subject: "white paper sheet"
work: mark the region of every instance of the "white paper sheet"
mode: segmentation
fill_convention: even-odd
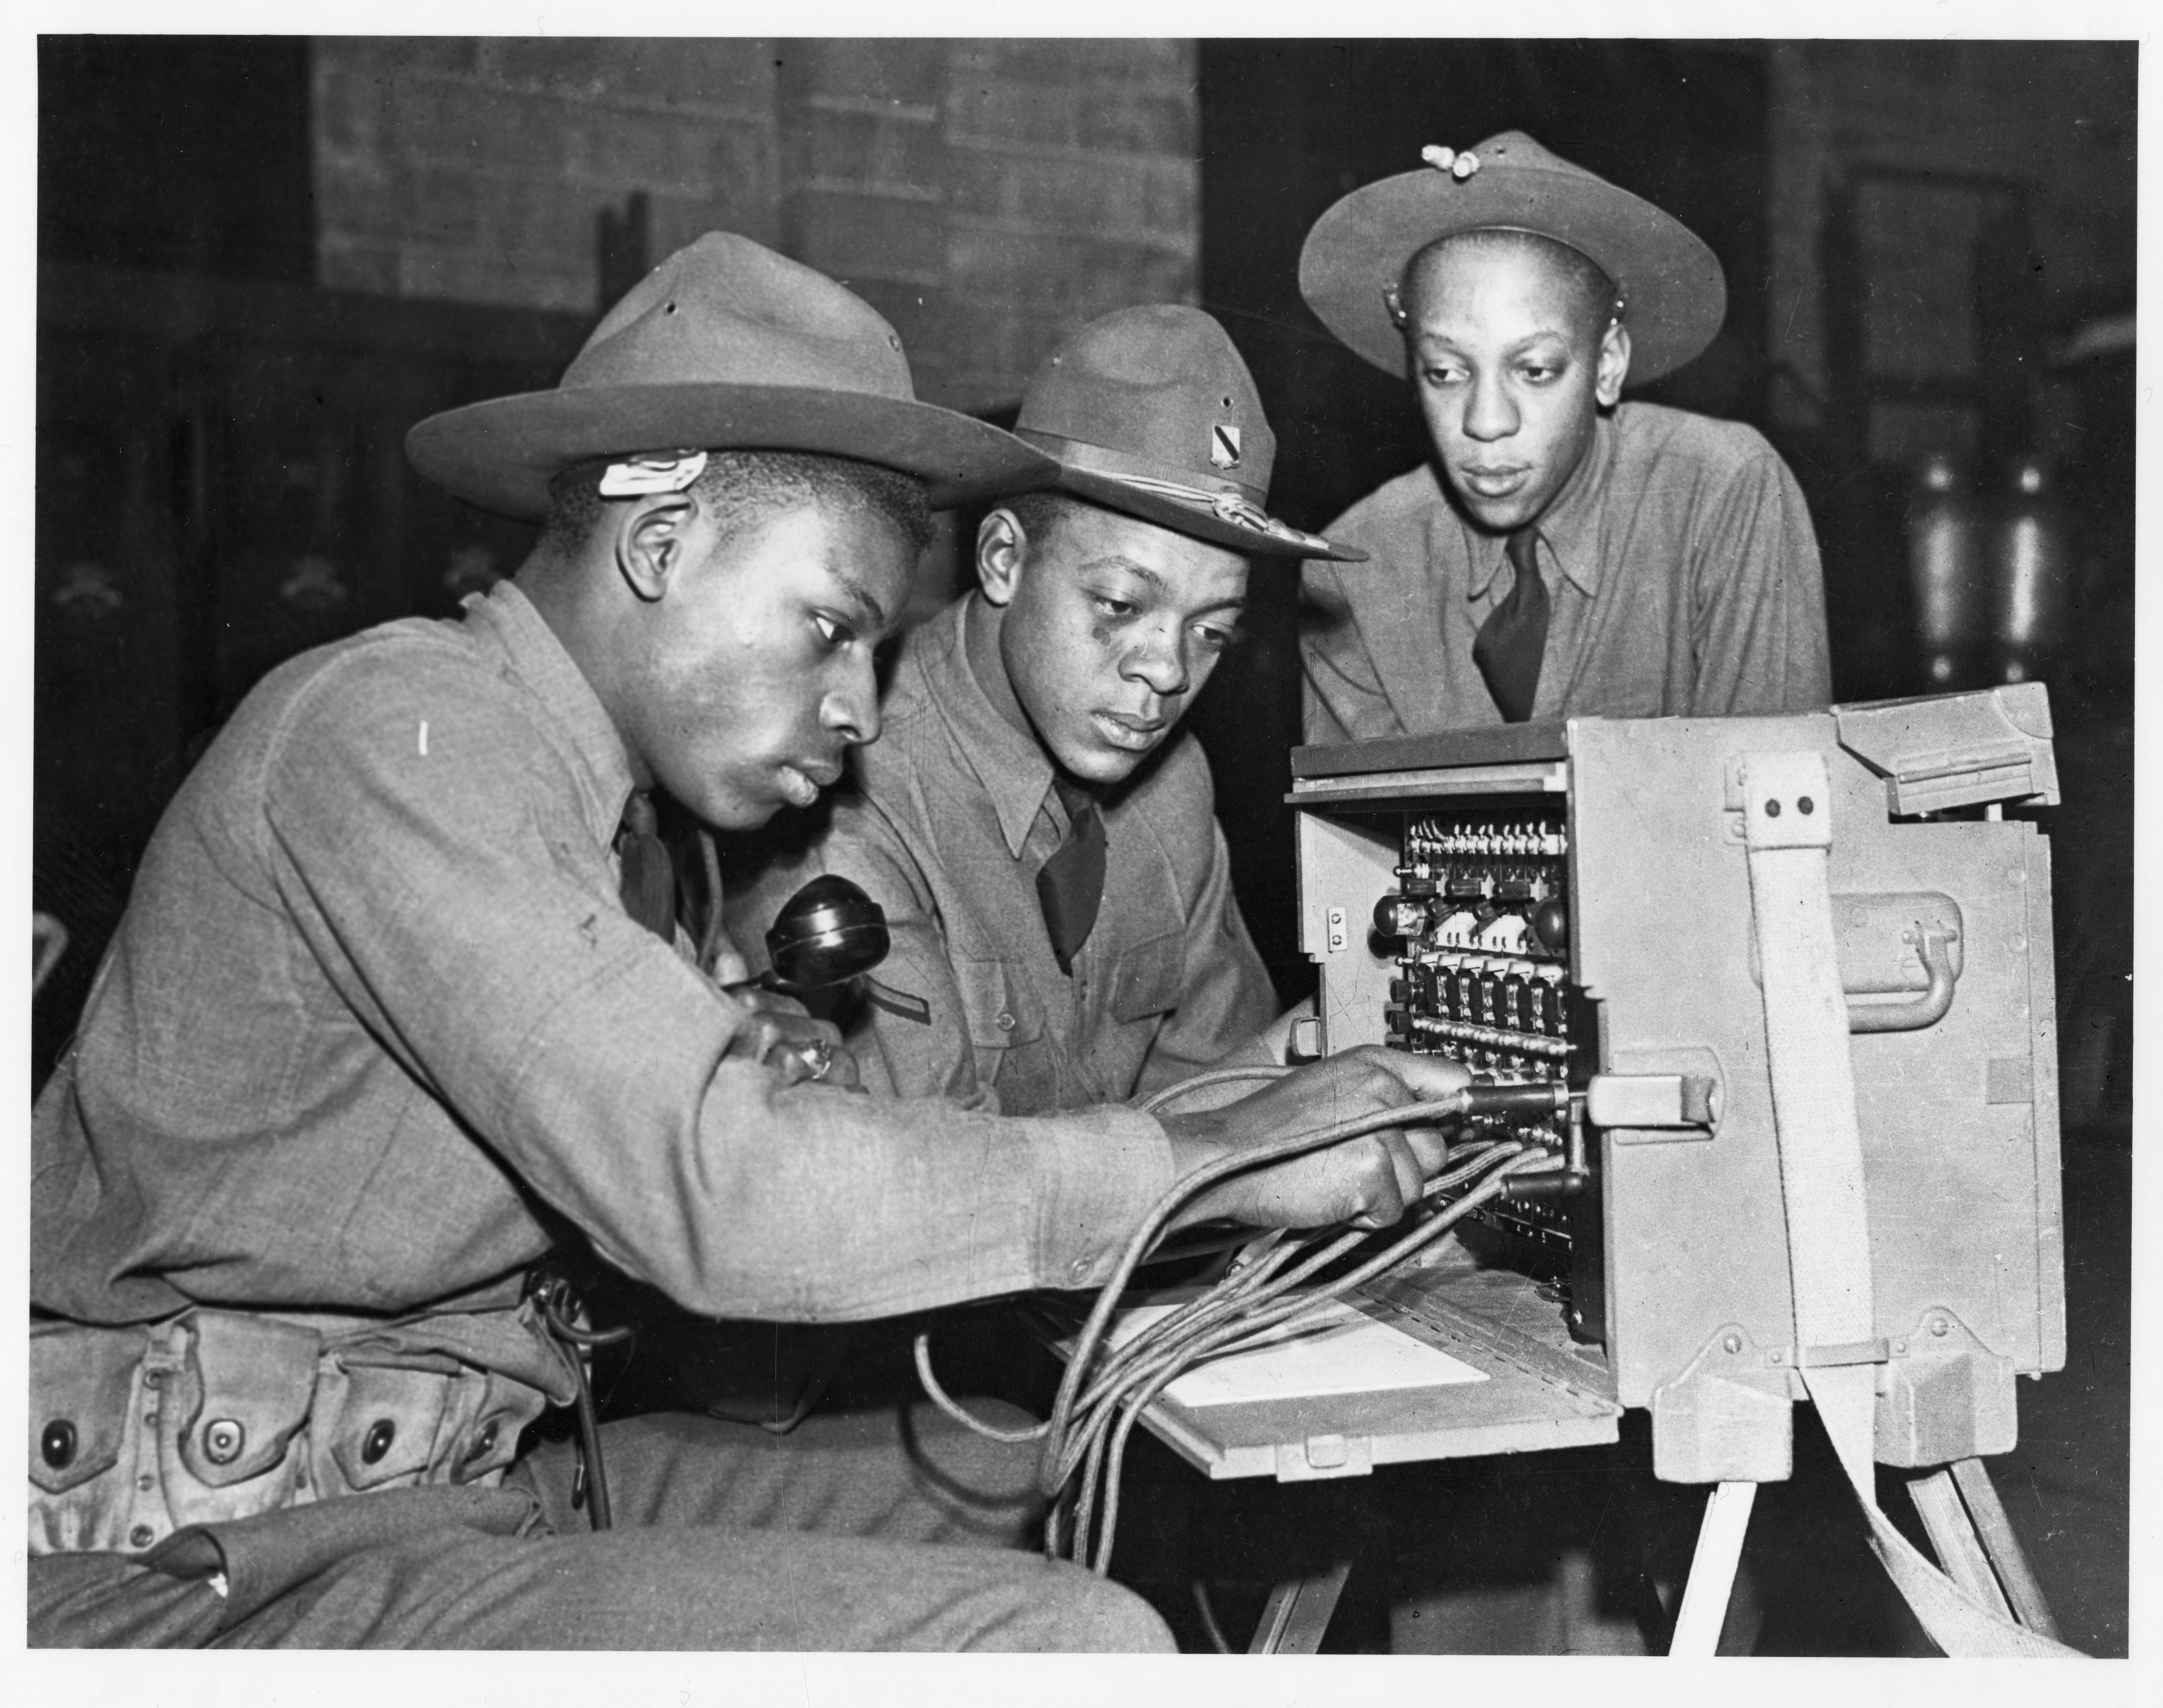
[[[1271,1343],[1201,1366],[1175,1380],[1162,1397],[1188,1408],[1460,1384],[1489,1380],[1484,1371],[1340,1303],[1333,1304],[1314,1326],[1286,1337],[1284,1329],[1274,1331]],[[1118,1314],[1110,1336],[1115,1347],[1177,1307],[1166,1304],[1135,1307]]]

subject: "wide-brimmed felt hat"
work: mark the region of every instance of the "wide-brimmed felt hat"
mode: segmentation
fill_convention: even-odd
[[[1276,445],[1248,368],[1221,325],[1202,311],[1175,304],[1126,308],[1096,320],[1073,334],[1038,368],[1027,387],[1014,431],[1017,436],[1056,462],[1050,488],[1183,534],[1254,556],[1363,561],[1366,554],[1303,532],[1268,515],[1265,509]]]
[[[1459,154],[1430,149],[1427,166],[1362,186],[1332,206],[1312,227],[1302,250],[1298,274],[1302,295],[1328,328],[1361,357],[1401,377],[1406,372],[1405,341],[1392,306],[1407,264],[1422,248],[1443,238],[1481,230],[1521,231],[1558,241],[1590,259],[1616,283],[1627,306],[1631,382],[1649,380],[1689,362],[1712,342],[1725,319],[1726,290],[1720,262],[1703,240],[1655,205],[1554,154],[1524,133],[1509,130]]]
[[[589,458],[678,450],[762,450],[814,452],[861,460],[924,478],[935,509],[1042,483],[1048,461],[1001,430],[959,413],[917,401],[898,335],[869,305],[827,277],[736,233],[706,233],[657,266],[603,317],[555,389],[479,402],[424,419],[407,434],[407,454],[421,473],[481,509],[532,520],[547,514],[550,478]]]

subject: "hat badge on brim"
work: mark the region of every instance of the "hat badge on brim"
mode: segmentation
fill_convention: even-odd
[[[1390,309],[1407,264],[1420,250],[1444,238],[1479,230],[1519,231],[1548,238],[1588,256],[1615,282],[1626,305],[1631,384],[1657,379],[1695,358],[1713,341],[1724,321],[1727,294],[1720,262],[1703,240],[1659,207],[1553,154],[1521,131],[1495,135],[1461,153],[1431,147],[1422,168],[1362,186],[1324,212],[1307,238],[1298,268],[1301,295],[1330,331],[1362,358],[1402,378],[1406,371],[1406,342]]]
[[[406,436],[407,455],[423,475],[483,509],[530,520],[547,514],[550,478],[588,458],[694,450],[761,450],[811,452],[856,459],[923,478],[937,509],[1043,483],[1049,461],[995,426],[915,400],[908,362],[894,329],[862,300],[827,277],[735,233],[708,233],[661,263],[603,317],[555,389],[475,403],[422,420]]]
[[[1251,556],[1363,561],[1365,554],[1305,532],[1267,514],[1265,505],[1276,444],[1250,374],[1224,329],[1208,314],[1181,305],[1155,305],[1121,310],[1092,321],[1070,337],[1031,377],[1014,430],[1016,436],[1056,462],[1051,488],[1177,532]]]

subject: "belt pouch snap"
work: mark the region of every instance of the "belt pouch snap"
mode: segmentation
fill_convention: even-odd
[[[544,1396],[532,1387],[494,1371],[485,1372],[485,1389],[476,1414],[458,1444],[451,1463],[451,1480],[462,1483],[491,1483],[500,1479],[516,1455],[524,1429],[540,1415],[547,1402]]]
[[[338,1366],[343,1393],[328,1423],[328,1456],[348,1489],[359,1492],[430,1481],[439,1436],[447,1421],[456,1429],[453,1388],[460,1382],[458,1375],[429,1369],[332,1361]]]
[[[49,1494],[65,1493],[113,1469],[126,1442],[135,1375],[148,1343],[142,1328],[100,1329],[67,1324],[32,1324],[29,1350],[29,1468],[31,1484]]]

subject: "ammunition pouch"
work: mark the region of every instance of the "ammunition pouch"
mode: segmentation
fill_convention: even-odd
[[[393,1324],[195,1308],[155,1324],[106,1327],[43,1321],[31,1324],[29,1435],[30,1554],[77,1551],[144,1552],[186,1526],[234,1520],[338,1496],[428,1483],[496,1483],[515,1455],[521,1433],[548,1402],[568,1399],[570,1373],[526,1307],[509,1310]]]

